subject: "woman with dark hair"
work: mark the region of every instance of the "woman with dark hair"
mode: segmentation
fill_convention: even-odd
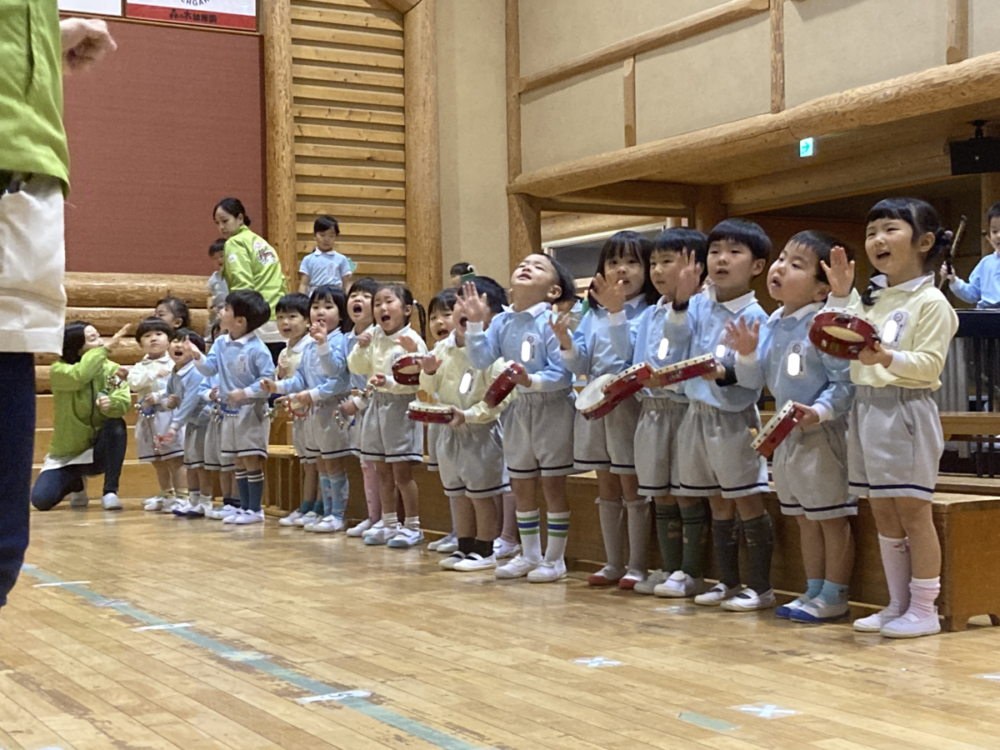
[[[123,417],[130,407],[131,400],[127,381],[119,374],[119,365],[108,360],[109,353],[118,347],[129,326],[124,327],[107,342],[103,341],[95,328],[83,321],[76,321],[65,326],[62,357],[50,368],[54,407],[54,430],[48,453],[31,493],[31,502],[39,510],[50,510],[70,494],[72,507],[85,507],[88,502],[85,492],[84,477],[105,474],[102,507],[106,510],[119,510],[123,507],[117,496],[119,479],[126,450],[127,432]]]

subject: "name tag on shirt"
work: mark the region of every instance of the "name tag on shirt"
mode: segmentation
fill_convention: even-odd
[[[463,373],[459,386],[459,392],[462,396],[468,394],[471,389],[475,374],[475,370],[470,368]]]
[[[522,341],[520,355],[522,363],[526,364],[534,360],[535,358],[537,347],[537,337],[533,334],[527,334]]]
[[[883,327],[880,335],[882,345],[891,348],[898,348],[905,332],[908,323],[909,313],[904,310],[897,310],[890,314]]]
[[[669,353],[670,345],[668,339],[664,338],[660,341],[657,351],[657,358],[662,361],[666,359]]]
[[[798,377],[803,375],[805,371],[804,345],[800,343],[796,343],[789,347],[788,354],[786,360],[786,372],[789,377]]]

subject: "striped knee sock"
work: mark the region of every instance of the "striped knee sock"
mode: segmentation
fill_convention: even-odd
[[[323,517],[331,516],[333,513],[333,502],[332,479],[331,475],[324,473],[319,473],[319,488],[321,499],[322,511],[317,507],[317,513]]]
[[[348,498],[347,494],[349,490],[347,476],[346,472],[341,472],[329,477],[329,481],[331,493],[331,515],[340,520],[345,519]]]
[[[555,513],[547,513],[547,543],[545,559],[550,562],[554,562],[564,559],[569,527],[570,511]]]
[[[248,495],[249,503],[249,509],[254,512],[260,512],[262,508],[262,500],[264,485],[264,476],[261,470],[251,472],[247,472]]]
[[[248,481],[247,477],[248,472],[238,469],[235,473],[237,487],[240,500],[240,508],[247,511],[250,507],[250,499]]]
[[[538,563],[542,560],[540,530],[540,510],[525,512],[517,511],[517,521],[522,543],[524,557],[533,563]]]

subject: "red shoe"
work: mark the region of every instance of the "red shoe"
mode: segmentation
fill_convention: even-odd
[[[636,584],[646,579],[645,574],[639,571],[631,570],[618,581],[619,589],[632,591]]]
[[[609,566],[602,567],[602,569],[588,577],[587,582],[589,586],[596,587],[607,587],[616,585],[622,579],[623,573]]]

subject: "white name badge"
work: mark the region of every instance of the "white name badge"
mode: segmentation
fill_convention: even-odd
[[[469,369],[462,376],[459,386],[459,394],[464,395],[470,391],[474,378],[474,370]]]
[[[881,341],[883,345],[892,348],[898,348],[903,337],[908,320],[908,313],[903,310],[897,310],[890,314],[883,327],[881,334]]]
[[[522,342],[520,355],[522,363],[529,363],[534,359],[535,347],[535,337],[529,334]]]
[[[789,377],[796,377],[801,375],[804,369],[803,365],[802,348],[801,344],[794,344],[791,348],[786,361],[786,371]]]
[[[662,360],[666,359],[669,352],[670,346],[669,341],[665,338],[660,341],[660,343],[657,352],[658,359]]]
[[[727,352],[727,348],[724,344],[720,343],[715,350],[715,355],[716,359],[723,360],[726,356]]]

